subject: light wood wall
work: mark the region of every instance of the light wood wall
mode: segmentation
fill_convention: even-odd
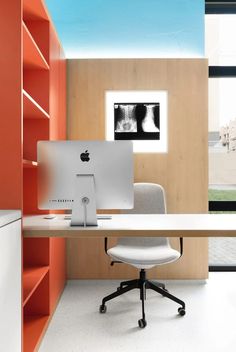
[[[168,153],[162,154],[155,153],[145,154],[140,153],[135,155],[135,181],[155,182],[163,185],[167,195],[167,208],[169,213],[203,213],[208,211],[208,151],[207,147],[208,117],[208,65],[205,59],[76,59],[67,61],[67,135],[68,139],[95,140],[105,140],[105,90],[168,90]],[[118,264],[113,267],[109,266],[109,259],[104,253],[104,245],[102,239],[68,239],[67,244],[67,278],[129,278],[137,275],[136,269],[124,264]],[[184,255],[178,262],[155,268],[148,272],[150,277],[170,278],[195,278],[202,279],[208,277],[208,239],[185,239],[184,244]],[[174,247],[179,243],[174,239]]]

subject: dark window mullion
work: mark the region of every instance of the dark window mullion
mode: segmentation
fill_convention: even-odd
[[[236,1],[232,1],[223,0],[219,1],[211,0],[206,0],[205,3],[205,14],[235,14],[236,12]]]
[[[208,207],[209,211],[236,211],[236,201],[209,201],[208,204],[209,204]]]
[[[209,271],[212,272],[234,272],[236,271],[236,267],[235,265],[229,266],[231,265],[209,265]]]
[[[236,77],[236,66],[209,66],[209,78],[213,78],[228,77]]]

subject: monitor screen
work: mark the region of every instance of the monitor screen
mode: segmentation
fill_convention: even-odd
[[[86,175],[93,175],[95,194],[96,209],[129,209],[133,207],[133,149],[131,141],[38,141],[38,205],[39,209],[72,209],[77,188],[82,188],[84,187],[77,175],[83,175],[86,179]]]

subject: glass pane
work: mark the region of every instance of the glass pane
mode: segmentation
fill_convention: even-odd
[[[234,104],[236,88],[236,78],[210,78],[209,81],[209,200],[231,200],[236,201],[236,104]],[[236,41],[234,40],[236,32],[236,15],[206,15],[205,20],[205,49],[206,57],[208,57],[210,66],[236,66]],[[236,238],[209,238],[209,265],[214,266],[236,266]]]
[[[236,106],[235,102],[236,82],[236,78],[210,78],[209,81],[209,200],[236,200]]]
[[[205,54],[209,61],[209,66],[236,66],[236,42],[235,38],[236,34],[236,15],[216,15],[205,15]]]
[[[236,238],[232,237],[228,238],[215,238],[211,237],[210,239],[209,237],[209,265],[212,266],[236,266]]]

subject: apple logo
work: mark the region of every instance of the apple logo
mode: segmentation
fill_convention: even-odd
[[[88,150],[87,150],[83,153],[81,153],[80,158],[82,162],[88,162],[90,160]]]

